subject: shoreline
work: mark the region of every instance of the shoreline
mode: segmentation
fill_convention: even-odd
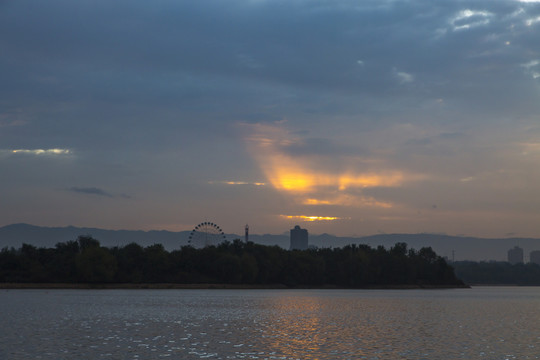
[[[341,287],[332,285],[320,286],[298,286],[292,287],[281,284],[185,284],[163,283],[80,283],[0,283],[0,290],[35,289],[60,290],[64,289],[85,290],[165,290],[169,289],[174,290],[276,290],[380,290],[405,290],[424,289],[428,290],[433,289],[456,289],[471,288],[467,285],[385,285],[354,288]]]

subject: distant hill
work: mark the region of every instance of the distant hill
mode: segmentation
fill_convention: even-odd
[[[476,261],[487,260],[506,261],[507,250],[517,245],[524,249],[525,258],[528,262],[528,254],[534,250],[540,250],[540,239],[522,238],[491,239],[430,234],[382,234],[363,237],[339,237],[327,234],[315,235],[310,235],[309,240],[310,244],[319,247],[342,247],[348,244],[367,244],[373,247],[380,245],[388,248],[399,242],[407,243],[410,248],[419,249],[423,247],[431,246],[439,255],[451,258],[454,250],[456,260],[472,260]],[[43,227],[26,224],[12,224],[0,228],[0,248],[9,247],[19,248],[24,242],[39,247],[54,247],[56,243],[76,240],[79,235],[90,235],[99,240],[102,245],[107,247],[118,246],[123,246],[131,242],[135,242],[143,246],[162,244],[169,251],[179,248],[183,245],[187,245],[190,231],[175,232],[165,231],[106,230],[97,228],[63,227]],[[250,241],[265,245],[277,245],[284,248],[289,248],[289,236],[285,234],[278,235],[266,234],[262,235],[250,234]],[[242,235],[226,234],[227,240],[244,239]]]
[[[181,232],[159,231],[108,230],[93,228],[85,228],[69,226],[67,227],[43,227],[26,224],[12,224],[0,228],[0,247],[13,247],[18,248],[24,243],[31,244],[40,247],[53,247],[59,242],[64,242],[72,240],[76,240],[79,235],[90,235],[99,241],[104,246],[110,247],[115,246],[122,246],[132,242],[135,242],[143,246],[148,246],[158,243],[163,244],[166,249],[173,249],[178,248],[183,245],[187,245],[190,232],[186,231]]]

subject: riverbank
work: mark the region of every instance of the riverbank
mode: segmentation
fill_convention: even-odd
[[[135,289],[155,289],[159,290],[166,289],[234,289],[242,290],[257,289],[348,289],[352,289],[328,285],[322,286],[299,286],[293,287],[282,284],[182,284],[160,283],[59,283],[0,283],[0,289]],[[391,289],[405,290],[410,289],[442,289],[465,288],[471,288],[467,285],[459,286],[437,285],[382,285],[378,286],[374,286],[359,288],[357,289],[372,289],[376,290]]]

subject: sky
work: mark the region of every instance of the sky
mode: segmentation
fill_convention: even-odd
[[[44,226],[77,226],[137,230],[190,230],[205,220],[218,224],[226,233],[242,234],[246,223],[252,233],[284,233],[297,224],[312,233],[357,236],[385,233],[436,233],[485,237],[540,237],[540,1],[380,0],[247,0],[209,1],[0,0],[0,226],[21,222]]]

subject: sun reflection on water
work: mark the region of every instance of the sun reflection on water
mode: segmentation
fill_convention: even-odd
[[[357,324],[353,327],[347,325],[351,319],[341,318],[342,311],[338,305],[333,307],[325,300],[317,297],[299,296],[293,294],[289,296],[273,299],[271,306],[274,311],[275,316],[270,318],[271,324],[262,324],[265,328],[263,339],[268,342],[267,347],[277,354],[286,359],[327,359],[336,358],[355,359],[367,356],[375,344],[377,337],[370,335],[370,324]],[[364,349],[358,347],[361,337]],[[358,333],[358,327],[362,327],[362,331]],[[329,317],[329,310],[333,316]]]

